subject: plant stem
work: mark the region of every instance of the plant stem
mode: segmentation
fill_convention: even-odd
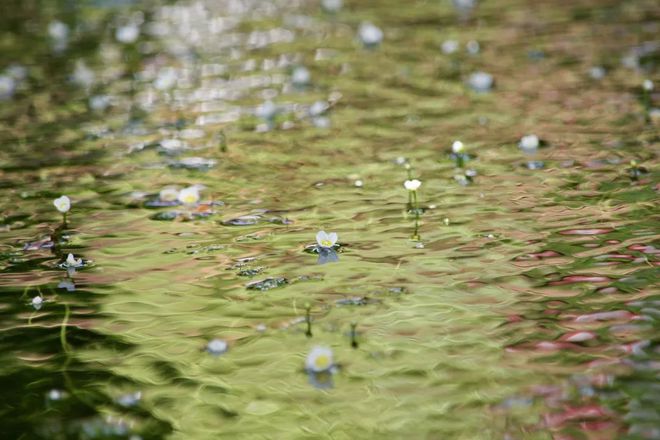
[[[357,325],[357,323],[352,321],[351,326],[350,336],[351,338],[351,347],[355,349],[358,348],[357,335],[356,329]]]
[[[311,306],[308,304],[306,304],[306,318],[305,318],[307,326],[306,335],[308,337],[312,337],[311,320]]]

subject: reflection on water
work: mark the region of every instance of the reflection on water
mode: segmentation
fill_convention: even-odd
[[[380,2],[283,0],[31,2],[10,0],[0,3],[0,189],[0,373],[2,433],[8,438],[283,438],[658,439],[658,271],[660,249],[657,225],[658,19],[655,1],[458,1]]]

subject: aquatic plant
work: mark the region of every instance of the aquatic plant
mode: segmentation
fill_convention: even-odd
[[[70,210],[71,206],[71,202],[68,196],[64,195],[54,200],[53,199],[53,204],[60,213],[62,213],[63,219],[63,225],[64,223],[66,226],[67,214]]]
[[[183,189],[178,192],[177,199],[182,203],[186,205],[194,205],[199,202],[200,198],[199,188],[196,186],[192,186]]]
[[[353,321],[350,325],[350,331],[351,347],[354,348],[358,348],[357,336],[357,332],[356,330],[357,326],[357,322]]]
[[[228,346],[227,342],[221,339],[215,338],[208,342],[206,347],[206,351],[211,354],[216,356],[224,353],[228,350]]]
[[[31,303],[35,310],[40,310],[42,306],[43,302],[43,298],[40,296],[36,296],[32,298]]]
[[[330,233],[326,233],[325,231],[321,230],[316,235],[316,240],[319,248],[330,249],[334,247],[337,242],[338,238],[338,234],[334,232]]]
[[[360,25],[358,32],[358,36],[364,47],[369,48],[374,48],[378,46],[382,42],[383,38],[383,33],[381,29],[369,22],[365,22]]]
[[[519,144],[520,149],[527,153],[531,154],[536,153],[540,144],[540,141],[537,135],[532,134],[524,136],[520,139]]]
[[[541,142],[538,136],[534,134],[530,134],[522,137],[519,142],[519,148],[526,154],[533,156],[538,152],[538,149],[541,144]],[[544,164],[542,161],[530,159],[526,164],[527,168],[534,170],[543,168]]]
[[[291,77],[291,81],[294,86],[298,88],[303,88],[309,85],[311,81],[311,73],[306,67],[302,66],[297,66],[293,71]]]
[[[138,25],[134,23],[131,23],[126,25],[118,27],[115,33],[115,38],[120,42],[126,44],[131,44],[137,41],[139,37],[140,33],[140,29]]]
[[[642,104],[644,108],[646,122],[650,121],[651,117],[650,118],[651,113],[652,101],[651,94],[654,89],[654,83],[649,79],[645,79],[642,84]]]
[[[459,47],[459,43],[457,40],[449,39],[451,40],[446,40],[442,43],[441,48],[442,52],[447,55],[452,54],[458,51]]]
[[[333,357],[333,353],[330,348],[322,346],[315,346],[309,353],[305,362],[305,370],[312,373],[321,373],[330,371],[334,366]]]
[[[78,258],[76,259],[74,255],[71,253],[69,253],[64,263],[63,264],[64,267],[69,268],[78,268],[83,267],[84,263],[82,258]]]
[[[423,183],[417,179],[413,179],[411,180],[406,180],[404,183],[404,187],[409,191],[413,192],[413,193],[417,191],[421,185]]]
[[[464,145],[461,141],[457,140],[453,142],[451,149],[452,149],[452,156],[455,161],[458,168],[463,168],[466,160],[467,160],[467,156],[465,153],[465,149]]]
[[[177,202],[179,198],[179,190],[176,189],[171,187],[167,187],[162,189],[159,193],[159,199],[161,202],[170,203]]]
[[[494,82],[493,76],[485,72],[479,71],[470,75],[468,79],[468,85],[476,92],[484,93],[489,91],[492,89]]]
[[[311,304],[306,302],[305,306],[306,314],[305,313],[306,331],[306,335],[307,337],[311,337],[313,336],[312,331],[311,308]]]
[[[343,1],[341,0],[322,0],[321,2],[321,6],[324,11],[331,13],[335,13],[339,11],[342,7],[343,5]]]
[[[12,98],[15,92],[16,88],[16,80],[9,75],[2,74],[4,75],[0,75],[0,100],[8,100]]]

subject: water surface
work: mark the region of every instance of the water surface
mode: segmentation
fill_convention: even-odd
[[[643,94],[643,79],[658,80],[658,9],[654,1],[484,1],[471,12],[454,10],[450,1],[347,1],[338,13],[323,12],[316,1],[255,0],[40,2],[10,0],[1,5],[1,68],[10,92],[0,100],[0,373],[2,436],[13,439],[118,438],[214,439],[219,438],[660,439],[658,367],[658,135],[653,93]],[[304,371],[305,356],[316,345],[332,347],[339,370],[319,384]],[[202,207],[152,206],[162,188],[202,185]],[[339,233],[339,261],[322,265],[306,250],[320,229]],[[461,185],[449,149],[455,139],[462,139],[477,175],[471,185]],[[381,45],[364,49],[356,34],[365,21],[385,31]],[[423,183],[418,192],[420,215],[409,209],[404,162]],[[493,75],[493,90],[478,93],[469,86],[471,74],[481,71]],[[521,136],[535,133],[544,144],[532,158],[517,148]],[[64,193],[74,201],[65,226],[51,201]],[[70,252],[87,261],[71,278],[59,265]],[[214,357],[205,347],[215,337],[228,342],[228,352]],[[630,178],[630,160],[649,171]],[[455,53],[442,52],[446,40],[457,40]],[[306,307],[310,307],[313,337],[307,336]],[[351,346],[351,323],[356,323],[358,348]],[[539,170],[526,167],[530,159],[544,164]],[[45,300],[37,311],[31,302],[38,295]],[[277,111],[267,117],[271,100]]]

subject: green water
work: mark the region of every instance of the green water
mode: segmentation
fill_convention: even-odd
[[[658,144],[657,93],[642,91],[644,79],[657,80],[659,12],[655,1],[558,1],[488,0],[462,18],[448,1],[347,1],[338,13],[323,13],[316,1],[3,1],[0,7],[0,71],[15,78],[12,93],[0,102],[0,439],[175,439],[660,439],[658,232]],[[202,207],[149,207],[163,188],[202,185]],[[320,265],[315,254],[304,251],[320,229],[339,233],[339,261]],[[337,366],[335,373],[316,376],[304,372],[306,356],[314,346],[331,347]],[[455,139],[462,139],[477,175],[471,185],[460,185],[449,152]],[[385,37],[379,47],[364,49],[355,35],[366,20],[382,28]],[[478,94],[466,83],[475,71],[489,72],[495,80],[492,91]],[[546,144],[531,158],[517,148],[521,136],[534,133]],[[408,203],[406,160],[412,177],[422,180],[417,211]],[[64,193],[73,201],[66,226],[51,201]],[[133,22],[141,31],[135,42],[118,42],[116,29]],[[60,266],[69,252],[87,261],[71,278]],[[254,113],[268,99],[280,107],[270,124]],[[293,86],[290,77],[298,65],[310,71],[310,84]],[[228,352],[214,357],[205,347],[214,338],[228,342]],[[329,105],[321,120],[309,117],[309,107],[318,100]],[[181,160],[194,157],[212,160],[199,169],[181,167]],[[54,21],[66,24],[67,38],[48,35]],[[442,42],[453,38],[460,44],[456,53],[442,53]],[[271,278],[272,290],[247,289],[246,285]],[[630,179],[630,160],[649,171]],[[603,79],[591,78],[590,68],[604,67]],[[543,169],[527,169],[528,160],[543,161]],[[478,54],[465,50],[471,39],[479,43]],[[30,302],[39,294],[45,300],[37,311]],[[309,305],[312,337],[307,334],[306,309]],[[351,323],[355,324],[357,348],[351,344]],[[23,77],[9,66],[25,66]]]

